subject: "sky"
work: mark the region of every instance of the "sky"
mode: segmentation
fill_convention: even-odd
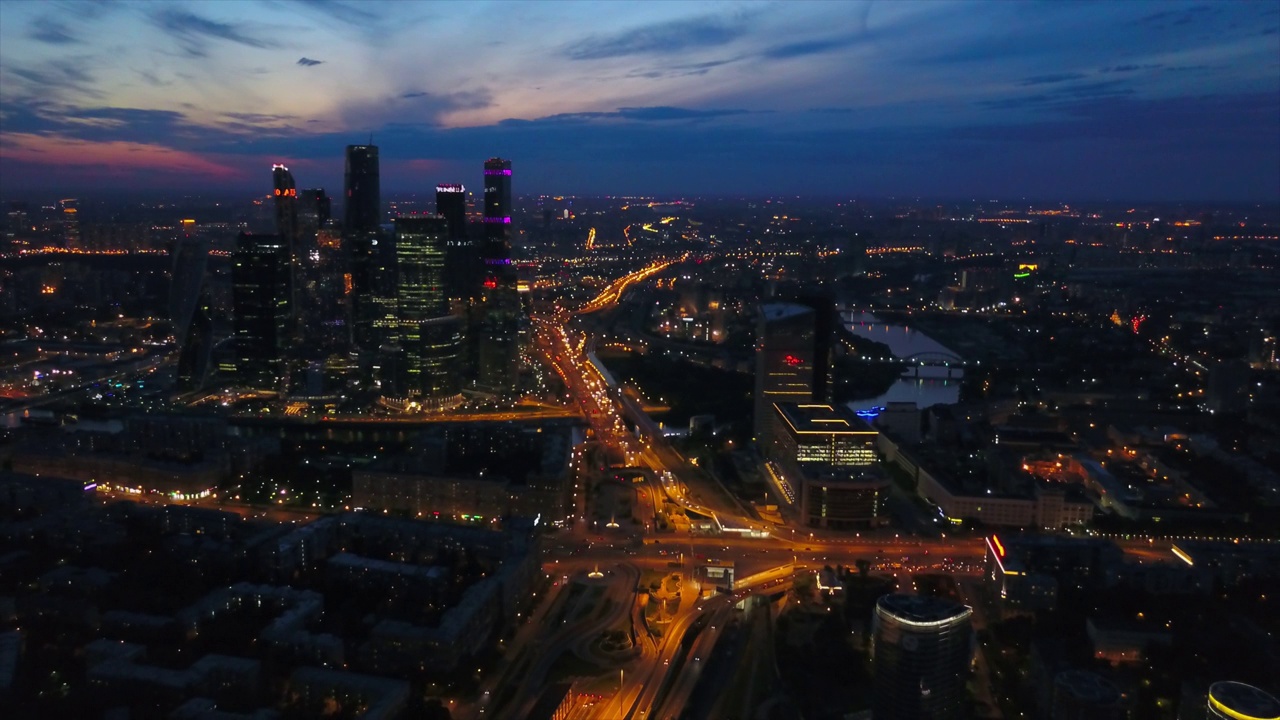
[[[0,1],[0,195],[47,193],[267,191],[273,162],[291,166],[299,185],[341,193],[344,146],[372,141],[380,147],[384,192],[431,192],[437,182],[480,183],[482,161],[491,155],[512,159],[517,194],[910,196],[991,199],[1280,202],[1280,0],[1074,2],[933,0],[781,2],[446,2],[309,0]]]

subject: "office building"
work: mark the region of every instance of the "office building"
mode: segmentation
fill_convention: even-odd
[[[768,457],[772,453],[771,446],[776,442],[775,431],[777,426],[773,405],[780,402],[808,403],[815,401],[816,314],[812,308],[796,303],[768,303],[761,306],[757,326],[754,401],[754,433],[757,443]]]
[[[390,242],[380,242],[381,207],[378,147],[370,145],[351,145],[346,148],[344,179],[344,201],[343,233],[351,276],[350,310],[353,342],[358,349],[366,354],[375,354],[387,339],[384,332],[379,332],[379,324],[386,325],[388,308],[383,300],[390,294],[389,281],[393,260],[393,248]]]
[[[1243,683],[1228,681],[1214,683],[1209,689],[1206,716],[1213,720],[1280,720],[1280,700],[1260,689]]]
[[[403,358],[399,368],[398,390],[406,401],[426,409],[436,409],[460,402],[461,325],[457,318],[450,315],[445,289],[447,240],[449,232],[446,218],[438,216],[397,217],[394,222],[396,243],[396,301],[399,323],[398,339]]]
[[[378,230],[382,219],[381,210],[379,156],[377,145],[348,145],[346,151],[344,177],[344,230],[350,233],[372,233]]]
[[[235,356],[221,369],[228,372],[237,384],[273,389],[279,386],[284,376],[284,356],[289,343],[290,298],[289,293],[289,255],[284,239],[278,235],[242,233],[238,237],[233,259],[232,289]]]
[[[778,439],[770,448],[771,471],[799,497],[799,507],[806,526],[836,529],[876,526],[883,520],[889,480],[880,470],[876,446],[877,432],[846,408],[822,403],[774,403]]]
[[[1072,669],[1061,672],[1054,676],[1049,720],[1128,720],[1130,704],[1128,700],[1115,684],[1093,672]]]
[[[472,297],[477,284],[476,259],[467,229],[466,202],[466,188],[461,184],[439,184],[436,189],[437,213],[445,218],[448,226],[446,249],[446,266],[445,293],[452,300],[460,300]]]
[[[308,217],[313,225],[318,228],[324,226],[331,218],[331,200],[323,188],[311,188],[300,191],[299,198],[299,206],[301,214]]]
[[[69,248],[81,248],[81,235],[78,217],[78,200],[73,198],[59,200],[59,206],[62,214],[63,246]]]
[[[301,295],[302,284],[301,271],[304,253],[302,248],[301,229],[299,224],[298,193],[293,175],[285,165],[275,164],[272,168],[276,233],[284,240],[288,253],[290,310],[291,314],[289,331],[297,341],[302,324],[298,316],[303,306]]]
[[[482,280],[479,288],[476,329],[477,381],[482,388],[500,394],[513,394],[518,388],[519,366],[519,336],[521,320],[521,301],[518,293],[516,272],[512,262],[510,237],[511,215],[511,161],[492,157],[484,163],[485,187],[483,221],[485,232],[479,248]]]
[[[206,276],[208,262],[209,244],[207,240],[187,237],[178,240],[173,250],[169,301],[170,319],[173,324],[175,341],[179,351],[176,384],[179,390],[197,390],[203,386],[210,368],[213,339],[213,325]]]
[[[1005,614],[1030,611],[1056,609],[1060,589],[1067,588],[1080,592],[1102,586],[1107,579],[1110,570],[1120,565],[1124,552],[1110,540],[1098,538],[1080,538],[1049,535],[992,535],[986,538],[985,572],[984,580],[999,609]]]
[[[969,702],[965,686],[973,653],[972,609],[945,599],[927,596],[893,594],[884,596],[877,602],[873,616],[872,662],[873,668],[873,717],[877,720],[947,720],[967,717]]]

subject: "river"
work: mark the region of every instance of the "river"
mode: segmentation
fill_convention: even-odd
[[[963,377],[963,368],[927,367],[912,369],[912,375],[902,377],[891,386],[887,392],[875,398],[849,402],[849,408],[869,414],[894,402],[911,402],[922,409],[938,404],[954,404],[959,401],[960,383]],[[939,353],[959,357],[955,353],[930,337],[907,326],[887,324],[869,313],[843,315],[847,327],[853,334],[887,345],[896,357],[907,357],[923,353]]]

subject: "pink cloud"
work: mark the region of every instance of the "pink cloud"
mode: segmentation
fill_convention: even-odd
[[[244,178],[243,172],[228,165],[221,164],[201,155],[156,145],[122,141],[97,142],[71,138],[7,132],[0,143],[0,160],[64,169],[72,169],[81,173],[100,177],[106,175],[131,176],[140,171],[148,171],[199,176],[215,180],[228,180]]]

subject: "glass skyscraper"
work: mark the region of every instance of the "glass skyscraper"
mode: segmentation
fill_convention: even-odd
[[[958,720],[967,717],[969,700],[965,689],[973,653],[972,608],[939,597],[893,594],[879,598],[873,614],[872,666],[874,671],[873,690],[873,717],[877,720]]]
[[[375,353],[386,338],[377,326],[387,321],[385,300],[389,290],[386,285],[391,252],[390,242],[379,243],[381,208],[378,147],[370,145],[351,145],[346,148],[344,180],[343,234],[348,253],[352,285],[350,309],[353,326],[353,339],[359,350]]]
[[[265,388],[277,389],[283,378],[285,366],[284,357],[290,341],[289,255],[284,239],[278,235],[242,233],[238,237],[233,259],[233,322],[235,333],[234,357],[230,364],[221,368],[231,374],[237,384]]]
[[[202,238],[180,238],[173,248],[169,305],[170,315],[179,352],[176,383],[179,390],[196,390],[202,387],[210,369],[213,331],[212,316],[206,276],[210,243]]]
[[[466,188],[461,184],[439,184],[436,189],[437,213],[445,218],[448,226],[448,235],[446,257],[447,273],[445,283],[445,293],[451,299],[471,298],[477,285],[475,268],[476,260],[468,233],[466,211]]]
[[[485,188],[483,220],[485,231],[480,251],[482,281],[478,292],[480,317],[478,325],[478,385],[496,392],[510,394],[517,390],[519,374],[519,337],[521,306],[515,269],[512,262],[510,238],[511,216],[511,161],[492,157],[484,163]]]
[[[346,149],[344,180],[344,229],[349,233],[376,232],[381,224],[380,174],[378,147],[370,145],[349,145]]]
[[[460,386],[459,361],[461,350],[461,328],[457,319],[450,315],[445,287],[447,242],[449,230],[446,218],[438,215],[395,218],[396,276],[396,301],[399,317],[399,345],[402,357],[397,369],[397,389],[407,400],[416,402],[423,408],[437,408],[448,404],[459,397]]]

